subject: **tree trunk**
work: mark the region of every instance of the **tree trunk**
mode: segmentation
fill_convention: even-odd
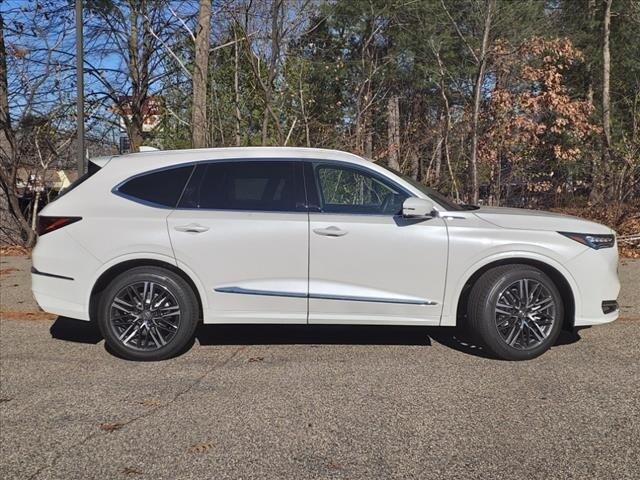
[[[605,10],[603,30],[603,80],[602,99],[603,121],[603,160],[601,168],[603,172],[607,170],[611,152],[611,136],[610,113],[610,25],[612,0],[605,0]]]
[[[144,131],[143,126],[148,110],[151,106],[148,101],[149,79],[149,61],[154,52],[152,46],[147,4],[147,0],[139,0],[135,3],[131,3],[129,15],[130,30],[128,34],[128,66],[131,85],[131,93],[130,97],[122,99],[120,106],[123,115],[129,115],[129,120],[125,121],[129,138],[131,152],[138,152],[144,141]],[[142,17],[142,29],[138,29],[138,22]]]
[[[193,148],[202,148],[208,146],[207,137],[207,88],[210,39],[211,7],[211,0],[200,0],[199,7],[198,23],[195,38],[195,60],[193,73],[192,124],[192,142]]]
[[[398,171],[400,170],[399,156],[400,133],[399,116],[399,100],[397,95],[391,95],[388,101],[387,124],[388,122],[388,165],[389,167]]]
[[[605,0],[605,9],[603,23],[603,34],[602,38],[603,52],[603,74],[602,97],[602,147],[600,164],[594,168],[593,182],[590,197],[591,203],[597,203],[603,200],[605,192],[605,173],[609,167],[611,156],[611,136],[610,113],[610,27],[612,0]]]
[[[265,92],[265,108],[263,121],[262,139],[263,145],[268,143],[268,129],[269,117],[275,122],[278,145],[282,145],[284,141],[284,137],[281,125],[280,120],[274,111],[274,82],[277,76],[278,70],[278,65],[281,48],[282,33],[282,24],[281,17],[284,4],[283,0],[272,0],[271,11],[271,34],[270,53],[268,71],[268,75]]]
[[[493,13],[495,6],[495,0],[487,0],[487,8],[484,27],[482,43],[476,80],[474,87],[474,97],[472,121],[472,143],[471,156],[469,166],[470,194],[470,203],[475,204],[479,203],[479,184],[477,166],[478,140],[478,128],[481,103],[481,96],[487,60],[487,55],[489,44],[489,38]]]
[[[234,89],[235,123],[235,142],[236,146],[241,146],[241,120],[240,103],[239,80],[239,51],[237,33],[235,26],[234,29]]]
[[[588,82],[587,91],[587,100],[590,106],[593,106],[594,100],[594,81],[593,66],[593,62],[590,57],[586,65],[587,71]],[[592,36],[595,36],[593,25],[595,14],[596,7],[595,0],[588,0],[588,13],[589,31]]]

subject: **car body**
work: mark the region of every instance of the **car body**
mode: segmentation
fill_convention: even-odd
[[[618,318],[617,249],[614,232],[606,226],[573,217],[538,211],[503,208],[468,208],[456,206],[442,196],[393,171],[355,155],[331,150],[298,148],[252,147],[147,152],[92,160],[92,172],[40,212],[41,233],[33,254],[32,288],[36,300],[45,311],[81,320],[98,318],[100,295],[115,278],[134,268],[156,267],[181,277],[193,292],[203,323],[338,324],[455,326],[464,313],[475,282],[489,270],[514,264],[540,271],[561,297],[563,316],[554,321],[566,328],[607,323]],[[413,216],[413,208],[426,210]]]

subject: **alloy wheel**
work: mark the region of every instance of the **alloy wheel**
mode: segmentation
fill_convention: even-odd
[[[174,295],[164,286],[158,283],[149,281],[142,281],[127,285],[117,292],[110,306],[109,323],[121,343],[128,348],[144,351],[150,351],[157,350],[168,344],[172,340],[179,328],[181,317],[180,307]]]
[[[514,282],[502,291],[495,306],[495,324],[502,339],[507,345],[520,350],[529,350],[535,348],[544,342],[551,332],[556,319],[556,303],[550,291],[541,282],[529,278],[525,278]]]

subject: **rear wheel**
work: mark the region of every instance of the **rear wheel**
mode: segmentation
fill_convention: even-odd
[[[112,280],[101,296],[98,315],[98,324],[108,346],[116,353],[127,359],[152,361],[170,358],[180,352],[193,339],[198,318],[198,304],[191,287],[178,275],[166,269],[151,266],[134,268],[121,274]]]
[[[554,344],[560,332],[564,315],[563,302],[558,290],[552,280],[539,269],[526,265],[506,265],[491,269],[483,274],[473,286],[468,303],[468,318],[471,327],[490,351],[500,358],[507,360],[524,360],[534,358],[542,354]]]

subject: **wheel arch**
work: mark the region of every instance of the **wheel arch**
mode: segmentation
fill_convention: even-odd
[[[468,278],[465,282],[458,296],[456,308],[456,320],[463,319],[466,313],[466,307],[471,289],[480,276],[490,269],[500,266],[509,265],[528,265],[537,268],[549,276],[559,290],[564,302],[564,310],[563,329],[568,330],[573,329],[576,316],[576,294],[567,276],[558,269],[550,264],[542,260],[526,257],[511,257],[491,261],[477,268]]]
[[[199,318],[203,319],[203,301],[201,291],[197,286],[196,283],[190,275],[176,265],[163,260],[151,258],[135,258],[121,261],[111,266],[101,273],[94,283],[90,294],[89,305],[89,317],[92,322],[96,316],[100,296],[110,281],[120,274],[135,267],[152,266],[163,268],[177,274],[186,281],[193,291],[198,302],[199,312]]]

